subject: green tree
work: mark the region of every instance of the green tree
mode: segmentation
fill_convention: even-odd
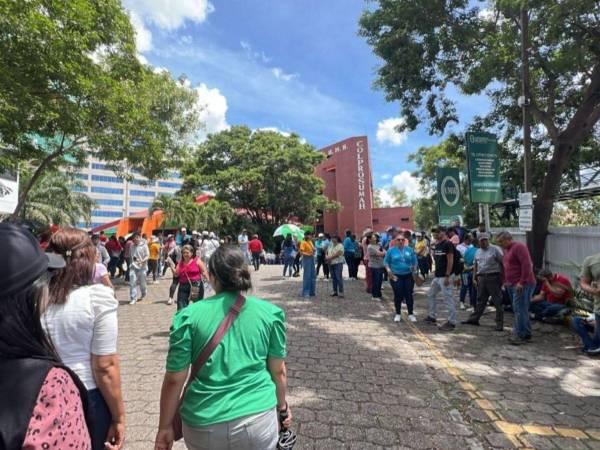
[[[159,210],[163,212],[163,220],[162,227],[163,231],[167,228],[179,228],[187,223],[190,208],[192,207],[192,198],[162,194],[155,198],[149,210],[149,215]]]
[[[388,190],[392,198],[392,202],[390,206],[405,206],[409,204],[408,197],[404,189],[393,186]]]
[[[580,0],[492,0],[487,3],[489,10],[482,10],[479,4],[466,0],[423,1],[405,0],[378,0],[378,7],[365,12],[360,20],[360,32],[383,61],[375,85],[384,90],[389,101],[399,101],[406,129],[413,130],[422,122],[428,122],[432,133],[444,131],[450,122],[458,122],[456,106],[448,96],[448,91],[457,89],[464,94],[487,93],[495,106],[484,122],[506,133],[506,139],[514,138],[521,112],[515,101],[520,94],[520,8],[525,5],[529,10],[531,88],[530,109],[535,123],[545,130],[543,140],[548,141],[547,159],[540,159],[543,175],[534,207],[533,238],[533,259],[536,266],[541,266],[547,230],[553,207],[553,200],[571,160],[578,157],[581,145],[589,140],[600,118],[600,48],[598,44],[600,24],[600,3]]]
[[[588,199],[583,199],[571,200],[557,203],[552,217],[551,224],[555,226],[592,226],[600,224],[600,197],[596,197]]]
[[[316,218],[319,210],[337,209],[338,204],[330,201],[322,195],[323,183],[314,173],[315,168],[325,157],[314,150],[311,145],[301,142],[300,137],[294,134],[287,136],[271,131],[253,131],[244,126],[235,126],[228,130],[210,135],[206,141],[198,147],[192,162],[186,166],[183,172],[185,176],[183,191],[194,194],[205,188],[216,192],[216,199],[227,202],[231,207],[246,214],[254,224],[280,224],[290,217],[294,217],[303,222],[310,223]]]
[[[137,61],[133,29],[119,0],[58,0],[50,2],[43,0],[33,0],[25,2],[0,1],[0,144],[5,154],[0,163],[14,165],[24,162],[35,169],[21,191],[19,202],[13,217],[18,216],[32,188],[46,170],[64,166],[66,156],[72,164],[81,164],[91,155],[107,162],[116,173],[126,175],[133,166],[150,179],[160,176],[184,154],[197,127],[196,98],[192,91],[178,84],[167,74],[157,74]]]
[[[52,224],[63,226],[74,226],[81,221],[89,224],[91,220],[91,214],[96,202],[83,193],[77,192],[75,188],[84,187],[82,183],[74,179],[72,175],[56,171],[49,171],[44,173],[32,189],[22,209],[21,216],[24,219],[46,227]],[[25,186],[33,174],[29,171],[21,171],[20,184]]]
[[[374,189],[373,194],[373,207],[376,208],[383,208],[387,206],[382,197],[382,189]]]

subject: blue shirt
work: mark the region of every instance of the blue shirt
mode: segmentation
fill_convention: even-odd
[[[386,233],[382,235],[380,239],[380,245],[384,248],[386,248],[391,238],[387,233]]]
[[[355,249],[355,244],[351,239],[350,237],[346,237],[343,242],[344,251],[347,252],[354,253]]]
[[[417,263],[416,254],[412,248],[405,246],[401,249],[394,246],[389,249],[386,254],[384,260],[384,265],[389,266],[394,274],[400,275],[404,275],[412,273],[412,269]]]
[[[464,254],[464,261],[467,266],[473,266],[474,262],[474,260],[477,249],[474,245],[470,245],[467,249]]]

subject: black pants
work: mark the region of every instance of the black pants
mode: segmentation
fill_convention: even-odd
[[[407,274],[403,275],[395,275],[396,281],[390,281],[394,294],[394,301],[396,314],[401,314],[401,306],[403,300],[406,304],[409,315],[413,313],[413,307],[414,301],[413,297],[414,281],[412,274]]]
[[[300,265],[300,260],[301,256],[300,252],[298,252],[294,260],[293,266],[294,272],[293,276],[299,276],[301,266]]]
[[[148,262],[148,268],[147,275],[152,274],[153,280],[154,281],[156,281],[158,273],[158,260],[153,259],[149,259]]]
[[[190,299],[191,286],[189,282],[180,283],[177,298],[177,309],[178,311],[188,306]],[[199,297],[190,300],[194,301],[203,299],[204,295],[204,287],[202,281],[198,282],[191,282],[199,287]]]
[[[317,275],[318,277],[321,266],[323,267],[323,273],[326,278],[329,279],[329,266],[326,262],[324,253],[317,256],[316,277]]]
[[[176,290],[179,283],[179,279],[177,276],[173,276],[172,282],[169,289],[169,298],[172,299],[173,299]]]
[[[477,304],[474,312],[470,315],[469,320],[478,322],[483,314],[487,305],[488,300],[491,295],[496,309],[496,326],[503,326],[503,297],[501,288],[502,282],[501,274],[497,273],[498,274],[480,275],[477,276]]]
[[[260,257],[261,253],[259,252],[252,252],[252,262],[255,270],[258,271],[260,267]]]
[[[423,278],[427,276],[430,270],[429,263],[429,259],[428,255],[423,257],[418,257],[418,262],[419,270],[423,276]]]

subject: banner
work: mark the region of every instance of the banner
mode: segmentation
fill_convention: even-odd
[[[460,185],[459,170],[456,168],[438,168],[436,172],[437,180],[438,213],[441,221],[446,221],[453,218],[462,216],[463,210],[463,206],[460,191]]]
[[[471,203],[498,203],[502,201],[502,197],[500,177],[500,161],[496,136],[490,133],[478,132],[468,132],[466,136],[470,199]]]
[[[4,171],[6,172],[0,172],[0,213],[12,214],[17,206],[18,200],[18,172]]]

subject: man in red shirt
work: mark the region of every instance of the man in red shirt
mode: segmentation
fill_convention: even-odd
[[[565,304],[572,296],[572,286],[570,281],[565,275],[559,274],[554,274],[548,270],[544,269],[539,272],[538,277],[542,284],[540,292],[531,299],[530,311],[535,314],[535,319],[542,320],[545,318],[554,316],[566,308]]]
[[[251,253],[253,265],[256,271],[258,271],[260,266],[260,259],[263,249],[263,244],[259,239],[257,234],[254,234],[248,244],[248,248]]]
[[[514,315],[513,334],[509,340],[512,345],[520,345],[527,342],[531,339],[531,325],[529,315],[529,305],[535,288],[536,282],[533,270],[533,266],[527,246],[523,242],[514,241],[512,235],[507,231],[503,231],[497,235],[497,241],[504,251],[503,263],[506,288],[511,298]]]

